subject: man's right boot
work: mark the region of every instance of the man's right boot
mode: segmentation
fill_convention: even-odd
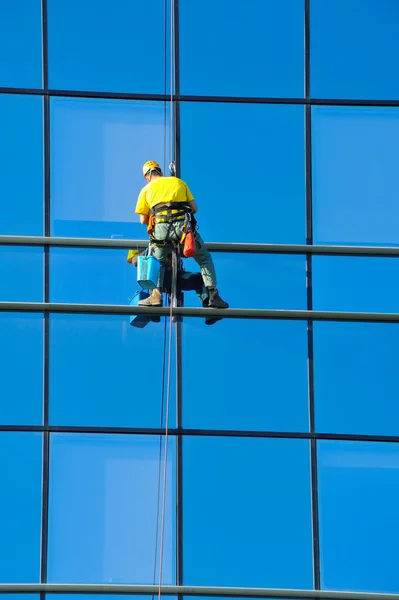
[[[139,306],[144,306],[161,307],[163,306],[163,302],[162,295],[159,289],[155,287],[149,297],[143,300],[140,300],[138,303]]]
[[[208,288],[209,292],[209,305],[208,303],[209,308],[214,308],[225,309],[229,308],[229,304],[221,299],[221,298],[217,289],[215,288]]]

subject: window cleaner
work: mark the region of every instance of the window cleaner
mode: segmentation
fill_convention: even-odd
[[[217,287],[216,273],[212,258],[196,228],[197,221],[194,215],[197,211],[197,206],[191,193],[186,183],[177,177],[165,177],[159,165],[154,161],[147,161],[142,167],[143,175],[147,183],[140,192],[136,205],[135,212],[140,215],[140,222],[147,225],[154,257],[160,261],[160,268],[157,284],[148,298],[139,300],[139,306],[163,306],[162,292],[165,268],[171,261],[171,256],[174,245],[179,245],[185,233],[187,238],[187,223],[189,219],[190,229],[195,242],[195,253],[194,258],[201,270],[202,277],[209,296],[208,307],[213,308],[226,309],[230,306],[220,297]],[[187,250],[192,257],[194,247]],[[188,238],[187,248],[192,239],[191,234]]]

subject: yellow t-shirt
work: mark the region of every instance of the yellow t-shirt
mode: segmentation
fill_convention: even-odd
[[[135,213],[144,215],[148,215],[153,207],[159,203],[180,202],[190,203],[194,198],[186,183],[177,177],[166,177],[162,176],[148,183],[140,192],[135,209]]]

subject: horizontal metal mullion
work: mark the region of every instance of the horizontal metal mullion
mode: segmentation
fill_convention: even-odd
[[[399,435],[354,434],[314,432],[247,430],[212,429],[168,428],[168,434],[172,436],[195,437],[257,438],[270,439],[287,439],[343,441],[382,443],[399,443]],[[118,435],[122,434],[133,435],[166,435],[166,428],[160,428],[137,427],[91,426],[45,425],[36,425],[0,424],[0,432],[26,432],[76,434],[95,434]]]
[[[116,584],[64,584],[60,583],[14,584],[1,583],[0,588],[0,594],[11,593],[25,593],[32,594],[36,593],[69,594],[99,594],[122,595],[157,595],[159,591],[162,596],[220,597],[251,598],[288,598],[292,599],[309,598],[329,600],[399,600],[399,594],[318,590],[259,588],[231,587],[196,586],[154,585]]]
[[[318,98],[284,97],[222,96],[181,94],[175,94],[171,96],[166,94],[133,93],[127,92],[113,92],[89,90],[54,89],[45,90],[40,88],[12,87],[1,86],[0,94],[39,95],[43,96],[106,99],[157,101],[164,102],[169,100],[184,102],[219,103],[254,104],[285,104],[296,105],[329,106],[386,107],[399,107],[399,99],[371,99],[349,98]]]
[[[321,311],[266,309],[226,309],[173,307],[173,316],[205,318],[210,317],[217,317],[231,319],[304,320],[325,321],[334,321],[388,323],[399,323],[399,313],[350,312],[338,311]],[[170,316],[170,307],[151,307],[120,305],[92,304],[64,303],[24,302],[0,302],[0,312],[58,313],[110,315],[136,315],[159,316]]]
[[[283,244],[249,243],[206,242],[206,247],[213,252],[261,254],[304,254],[342,256],[394,257],[399,257],[399,247],[348,246]],[[148,247],[148,240],[126,239],[55,237],[35,236],[23,236],[1,235],[0,240],[0,246],[42,246],[71,248],[112,249],[142,249]]]

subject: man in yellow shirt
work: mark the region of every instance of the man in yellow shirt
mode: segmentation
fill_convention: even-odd
[[[151,212],[155,217],[155,224],[152,233],[152,237],[159,242],[178,241],[181,239],[186,221],[186,212],[192,217],[198,210],[193,196],[186,183],[177,177],[164,177],[160,166],[154,161],[148,161],[143,166],[143,175],[147,183],[141,191],[136,204],[135,213],[140,214],[140,223],[148,225]],[[222,300],[217,289],[216,275],[213,260],[200,235],[195,231],[196,253],[194,257],[200,268],[204,283],[209,292],[209,300],[206,305],[211,308],[228,308],[229,304]],[[162,263],[157,287],[152,292],[149,298],[139,302],[140,305],[149,306],[162,306],[162,295],[164,267],[171,262],[172,245],[153,245],[153,255]]]

